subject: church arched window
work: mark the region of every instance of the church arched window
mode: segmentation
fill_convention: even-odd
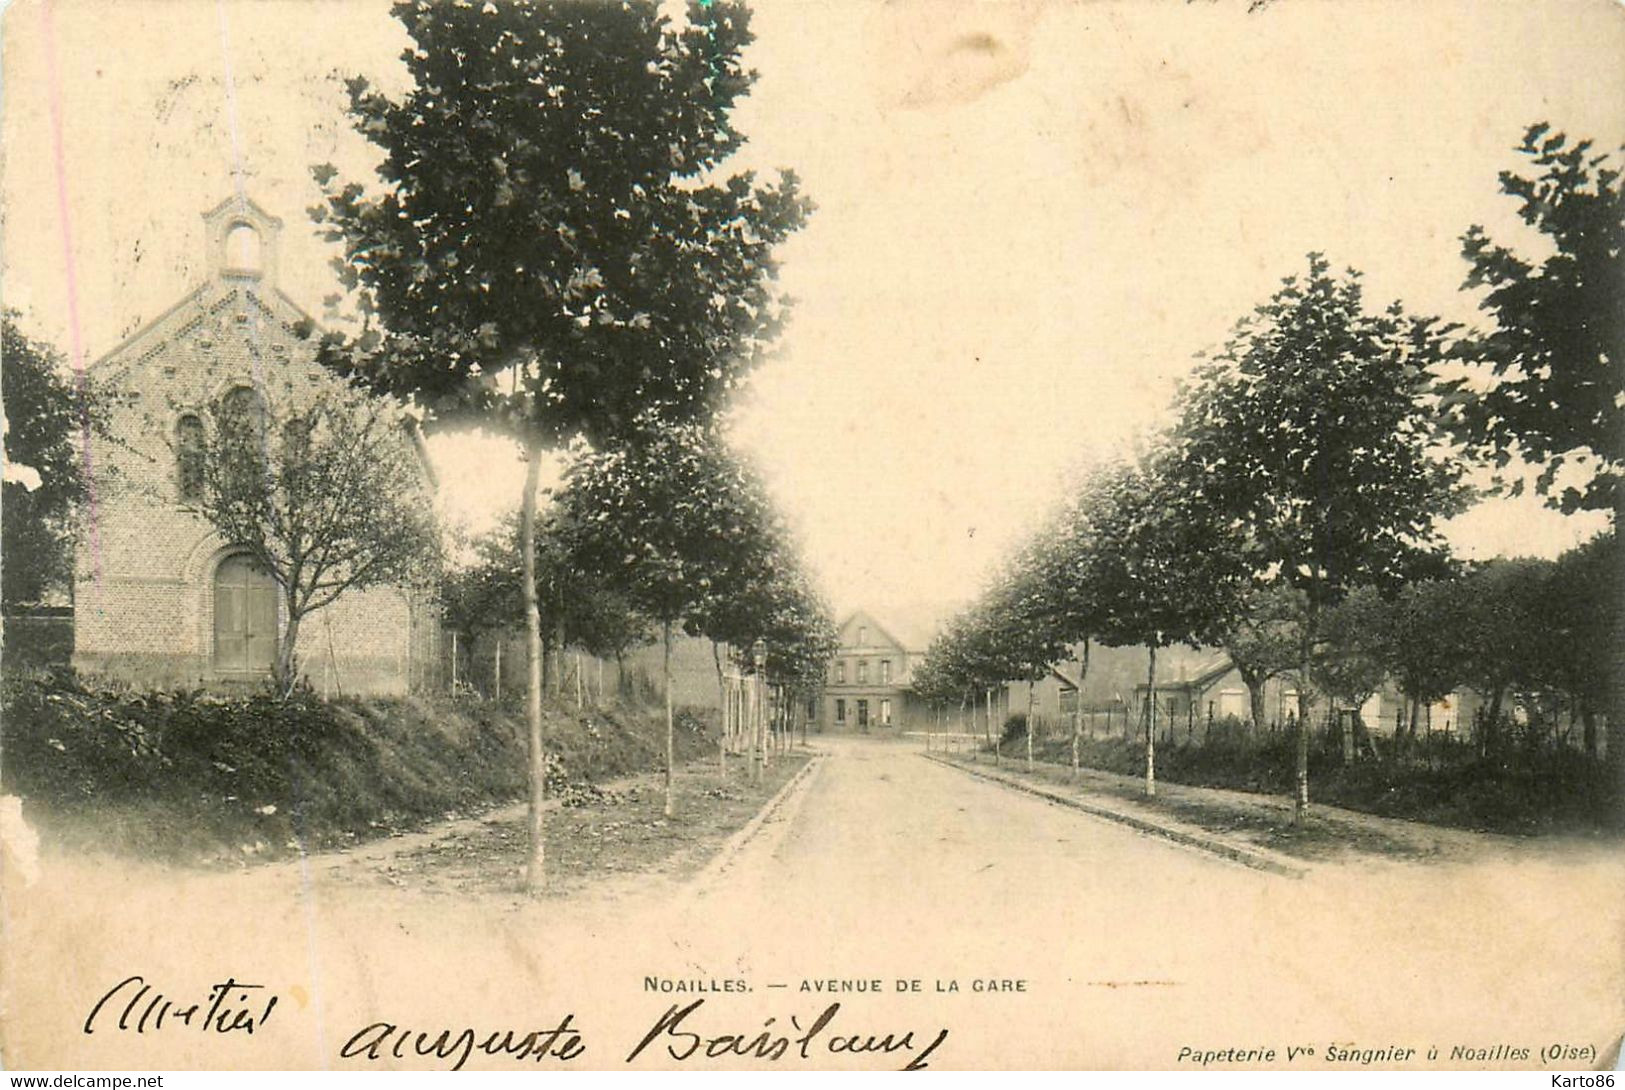
[[[246,441],[251,440],[263,442],[266,428],[266,410],[263,400],[255,389],[249,386],[237,386],[228,391],[221,399],[219,416],[221,428]]]
[[[239,386],[228,391],[221,399],[217,413],[221,454],[224,468],[235,474],[249,474],[262,479],[266,473],[267,443],[267,414],[264,402],[256,390],[248,386]]]
[[[296,466],[303,462],[309,451],[311,435],[311,422],[303,418],[293,417],[284,424],[281,431],[282,441],[282,455],[285,466]]]
[[[195,414],[188,413],[180,417],[176,427],[177,484],[179,501],[191,505],[202,500],[204,486],[205,437],[203,421]]]

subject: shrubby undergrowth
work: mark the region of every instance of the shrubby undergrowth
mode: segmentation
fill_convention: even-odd
[[[1343,761],[1340,740],[1328,733],[1316,733],[1309,752],[1310,769],[1315,785],[1314,801],[1375,814],[1477,830],[1520,835],[1601,830],[1610,811],[1606,764],[1577,749],[1515,737],[1496,754],[1482,755],[1464,743],[1397,745],[1386,739],[1384,758]],[[1290,795],[1295,773],[1295,733],[1284,731],[1252,735],[1239,731],[1219,732],[1202,742],[1157,745],[1156,778],[1161,781],[1278,795]],[[1083,766],[1136,777],[1144,775],[1144,744],[1140,739],[1080,739],[1079,758]],[[1035,758],[1061,764],[1071,763],[1070,735],[1035,738]],[[1020,757],[1010,744],[1024,736],[1024,724],[1012,716],[1004,741],[1006,757]]]
[[[89,682],[67,671],[13,673],[0,680],[0,789],[23,797],[27,817],[68,844],[189,861],[267,858],[351,844],[524,797],[526,782],[523,706],[467,700],[407,698],[321,698],[300,689],[283,701],[266,692],[225,695],[198,690],[151,692]],[[569,804],[593,797],[592,782],[662,766],[664,724],[651,709],[630,703],[598,708],[551,703],[544,709],[549,743],[548,794]],[[710,726],[688,713],[677,730],[679,760],[711,753]]]

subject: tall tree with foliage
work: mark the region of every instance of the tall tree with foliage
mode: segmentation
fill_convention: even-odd
[[[1470,269],[1464,288],[1483,291],[1479,307],[1495,319],[1492,331],[1466,342],[1460,355],[1479,364],[1479,373],[1454,383],[1451,401],[1458,433],[1477,449],[1488,451],[1503,470],[1517,461],[1540,466],[1534,488],[1563,511],[1609,511],[1617,535],[1625,505],[1625,326],[1625,184],[1625,149],[1600,154],[1590,140],[1573,140],[1541,122],[1528,128],[1517,150],[1529,161],[1526,172],[1503,171],[1499,179],[1502,192],[1517,201],[1519,218],[1542,237],[1544,256],[1526,256],[1473,225],[1461,239]],[[1625,813],[1625,620],[1609,639],[1614,649],[1608,710],[1608,755],[1621,808]],[[1615,550],[1615,579],[1625,570],[1625,554]],[[1523,488],[1521,476],[1508,485],[1514,494]]]
[[[1145,793],[1155,795],[1156,652],[1178,642],[1194,646],[1210,642],[1236,600],[1238,576],[1225,552],[1212,550],[1200,508],[1192,506],[1183,480],[1173,473],[1169,450],[1160,449],[1136,464],[1121,464],[1104,469],[1091,484],[1088,502],[1094,509],[1093,523],[1100,542],[1089,554],[1083,577],[1092,597],[1101,642],[1111,646],[1145,646],[1147,650],[1147,693],[1145,749]]]
[[[1605,711],[1611,713],[1609,683],[1618,646],[1615,640],[1625,608],[1625,575],[1621,571],[1617,533],[1607,532],[1563,554],[1550,566],[1543,591],[1531,609],[1535,623],[1525,644],[1532,654],[1525,664],[1531,684],[1566,693],[1572,707],[1582,720],[1585,751],[1595,757],[1598,752],[1597,717]],[[1610,730],[1608,744],[1614,746],[1614,736]]]
[[[0,554],[0,597],[6,610],[37,603],[54,587],[71,583],[76,509],[87,491],[82,452],[90,431],[101,433],[105,397],[71,381],[60,355],[48,345],[25,335],[17,325],[18,315],[8,310],[0,318],[0,403],[4,412],[4,478],[0,500]]]
[[[1474,566],[1457,581],[1451,634],[1461,645],[1461,680],[1488,701],[1483,720],[1483,744],[1492,751],[1499,745],[1505,695],[1513,686],[1531,678],[1531,664],[1541,653],[1541,644],[1552,637],[1541,622],[1544,598],[1548,595],[1553,565],[1551,561],[1529,558],[1499,558]]]
[[[1080,648],[1077,654],[1079,671],[1071,735],[1071,765],[1074,778],[1078,774],[1085,686],[1089,676],[1091,644],[1102,628],[1096,590],[1089,581],[1094,551],[1102,546],[1096,518],[1100,512],[1086,487],[1064,499],[1054,516],[1042,527],[1029,547],[1028,567],[1033,580],[1042,588],[1043,616],[1049,627],[1049,635],[1060,648]]]
[[[603,579],[583,569],[571,552],[568,536],[559,527],[561,512],[555,510],[539,517],[536,548],[536,595],[541,618],[544,677],[556,691],[564,649],[574,644],[597,656],[617,659],[624,685],[624,654],[632,647],[647,641],[649,624],[624,597],[605,585]],[[474,540],[472,560],[447,573],[442,582],[443,622],[475,639],[481,632],[499,630],[523,624],[521,581],[523,566],[519,520],[516,513],[496,528]]]
[[[1542,236],[1548,251],[1543,257],[1525,257],[1475,224],[1462,238],[1462,253],[1471,268],[1463,288],[1481,292],[1480,308],[1495,319],[1491,331],[1465,341],[1458,354],[1488,372],[1452,382],[1454,416],[1462,437],[1492,454],[1501,468],[1519,460],[1541,466],[1535,489],[1561,510],[1619,510],[1620,482],[1625,472],[1625,407],[1618,395],[1625,385],[1625,226],[1624,152],[1600,155],[1589,140],[1573,141],[1544,123],[1528,127],[1518,151],[1530,161],[1529,173],[1501,172],[1500,189],[1518,202],[1519,218]],[[1523,480],[1513,480],[1509,489],[1521,492]],[[1560,480],[1572,466],[1573,481]]]
[[[439,559],[439,534],[426,469],[399,413],[354,390],[342,388],[314,398],[286,397],[270,405],[257,394],[247,400],[229,394],[210,405],[205,426],[197,509],[223,539],[244,548],[275,581],[281,593],[283,621],[273,675],[280,694],[288,694],[298,678],[298,640],[304,619],[347,594],[373,587],[422,583],[431,578]]]
[[[1263,730],[1265,721],[1265,694],[1268,681],[1302,667],[1300,629],[1305,609],[1304,595],[1296,587],[1283,583],[1248,590],[1239,600],[1232,620],[1224,626],[1219,642],[1238,672],[1249,694],[1249,718],[1253,731]]]
[[[1311,682],[1331,699],[1343,702],[1354,710],[1355,731],[1365,728],[1359,709],[1382,687],[1389,675],[1390,643],[1395,608],[1373,585],[1356,588],[1320,616],[1320,639],[1315,650]],[[1354,738],[1348,738],[1344,752],[1352,756]],[[1298,670],[1298,664],[1292,663],[1283,670]],[[1296,683],[1301,687],[1307,683],[1300,678]]]
[[[413,40],[404,57],[412,86],[396,101],[357,78],[349,83],[351,121],[383,154],[377,193],[317,168],[328,199],[312,212],[345,251],[339,268],[365,322],[360,334],[328,340],[323,362],[419,406],[431,428],[471,427],[513,437],[529,461],[522,506],[525,613],[531,653],[528,702],[531,795],[526,886],[543,886],[544,763],[541,730],[540,624],[534,567],[537,478],[543,453],[579,435],[602,444],[653,413],[671,421],[703,418],[714,412],[758,357],[778,326],[786,303],[775,287],[774,247],[800,226],[809,209],[791,174],[763,186],[749,173],[726,174],[725,162],[743,141],[730,116],[755,79],[740,58],[752,38],[742,0],[692,2],[679,25],[666,20],[655,0],[602,4],[530,0],[478,5],[402,0],[392,9]]]
[[[700,616],[713,588],[729,569],[732,554],[762,530],[758,507],[740,466],[710,428],[694,425],[649,430],[634,443],[578,456],[566,471],[566,486],[559,500],[573,553],[661,629],[667,728],[666,814],[674,815],[675,756],[671,664],[672,641],[690,619]]]
[[[998,660],[1002,668],[1000,681],[1024,681],[1029,691],[1025,716],[1025,758],[1029,772],[1033,768],[1035,724],[1034,709],[1037,686],[1066,652],[1057,616],[1056,584],[1047,578],[1045,554],[1038,542],[1017,556],[1011,566],[985,594],[980,606],[989,640],[998,648]]]
[[[1203,365],[1183,391],[1175,439],[1183,494],[1207,510],[1210,521],[1233,535],[1238,555],[1257,582],[1282,581],[1306,595],[1299,637],[1301,676],[1309,677],[1321,613],[1358,585],[1395,583],[1411,570],[1418,552],[1439,548],[1438,520],[1459,508],[1459,467],[1441,457],[1426,400],[1447,331],[1434,319],[1407,315],[1397,302],[1379,315],[1365,311],[1358,272],[1336,277],[1322,255],[1310,254],[1307,275],[1287,277],[1275,295],[1239,323],[1229,341]],[[1294,813],[1301,816],[1308,808],[1308,692],[1301,685]]]
[[[829,665],[839,647],[838,631],[828,605],[814,589],[796,556],[786,558],[786,573],[775,584],[772,605],[765,615],[762,633],[767,652],[765,667],[768,673],[784,689],[786,709],[821,690]]]
[[[1430,713],[1425,710],[1467,680],[1469,673],[1469,651],[1463,640],[1466,613],[1460,583],[1452,580],[1422,580],[1406,585],[1388,606],[1379,649],[1385,665],[1410,703],[1404,735],[1413,738]]]

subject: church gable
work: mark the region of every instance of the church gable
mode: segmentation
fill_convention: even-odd
[[[124,384],[149,383],[165,386],[184,369],[202,369],[235,363],[264,366],[290,363],[315,368],[307,338],[299,337],[300,328],[313,329],[315,325],[306,312],[281,292],[276,283],[281,221],[244,197],[232,197],[204,214],[208,279],[170,309],[112,350],[98,364],[108,380]]]
[[[98,378],[118,390],[121,397],[109,425],[116,440],[100,464],[118,468],[125,484],[139,483],[160,502],[174,501],[179,483],[173,473],[177,440],[190,421],[236,387],[253,387],[272,410],[302,402],[322,388],[341,384],[314,361],[313,323],[306,313],[275,286],[280,222],[251,201],[233,197],[205,214],[209,279],[96,363]]]

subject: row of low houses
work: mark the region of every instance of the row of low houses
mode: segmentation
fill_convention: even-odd
[[[848,615],[840,626],[840,642],[822,694],[806,708],[808,719],[818,730],[886,735],[926,731],[985,732],[991,704],[992,722],[1001,727],[1011,717],[1031,713],[1039,732],[1071,732],[1075,717],[1081,731],[1091,737],[1142,736],[1150,693],[1145,648],[1092,646],[1087,674],[1080,668],[1081,645],[1071,660],[1054,665],[1041,680],[1005,683],[961,707],[932,707],[912,690],[911,678],[929,643],[929,631],[904,628],[864,609]],[[1251,728],[1251,697],[1240,672],[1221,651],[1176,647],[1159,650],[1155,691],[1158,737],[1166,742],[1200,741],[1215,731],[1233,732]],[[1412,729],[1419,735],[1471,738],[1488,699],[1465,686],[1416,710],[1391,681],[1356,708],[1318,696],[1310,712],[1318,724],[1352,725],[1356,718],[1367,734],[1379,738]],[[1274,677],[1264,687],[1261,730],[1283,729],[1296,722],[1298,694],[1293,681]],[[1508,699],[1504,706],[1515,719],[1526,718],[1526,709],[1518,700]]]

